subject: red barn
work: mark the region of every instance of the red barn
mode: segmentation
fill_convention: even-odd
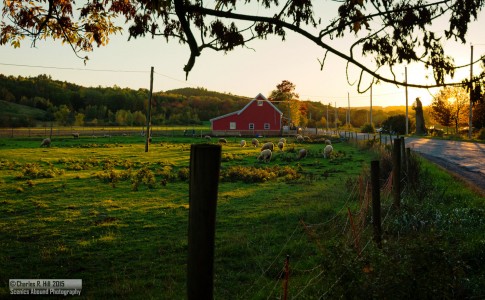
[[[211,127],[213,135],[265,135],[277,135],[281,134],[282,124],[282,117],[283,113],[269,101],[262,94],[258,94],[255,98],[248,103],[245,107],[238,111],[234,112],[211,119]]]

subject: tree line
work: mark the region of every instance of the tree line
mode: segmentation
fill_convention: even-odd
[[[35,77],[7,76],[0,74],[0,100],[32,107],[43,111],[42,117],[28,118],[10,118],[0,114],[0,126],[7,127],[35,126],[43,122],[55,122],[59,125],[94,126],[115,126],[142,126],[146,124],[146,116],[149,94],[147,89],[135,90],[117,87],[85,87],[67,82],[55,80],[47,75],[40,75]],[[210,119],[239,110],[245,106],[251,98],[212,91],[202,88],[184,88],[157,92],[152,95],[152,125],[184,125],[199,124]],[[337,108],[331,105],[331,99],[328,104],[309,100],[300,100],[295,92],[295,85],[284,79],[268,97],[283,113],[284,125],[305,127],[332,128],[346,126],[358,129],[370,122],[369,108],[354,108],[350,110],[350,124],[346,124],[348,108]],[[373,124],[380,127],[389,117],[404,113],[404,107],[393,107],[389,108],[373,107]],[[410,114],[411,124],[413,124],[414,115]],[[429,119],[428,114],[424,115]]]
[[[16,127],[21,126],[34,126],[39,122],[56,122],[60,125],[76,125],[80,126],[113,125],[145,125],[149,93],[147,89],[132,90],[128,88],[112,87],[83,87],[72,83],[54,80],[49,75],[40,75],[35,77],[7,76],[0,74],[0,100],[23,105],[45,111],[42,117],[30,118],[17,118],[4,115],[0,120],[0,126]],[[173,124],[199,124],[205,120],[240,109],[247,103],[248,99],[244,97],[208,91],[203,88],[187,88],[154,93],[152,99],[152,124],[156,125]]]
[[[84,87],[71,83],[54,80],[49,75],[40,75],[36,77],[17,77],[0,75],[0,98],[6,101],[44,110],[44,117],[35,119],[23,118],[14,119],[2,118],[0,125],[5,127],[34,126],[36,122],[50,122],[54,121],[61,125],[95,126],[100,125],[106,126],[113,125],[141,126],[146,124],[146,110],[148,103],[148,90],[144,89],[135,90],[117,87]],[[202,88],[184,88],[180,89],[154,93],[152,100],[152,125],[182,125],[199,124],[212,118],[239,110],[247,104],[250,98],[228,94],[219,93]],[[284,114],[283,122],[287,125],[307,127],[333,128],[347,125],[347,108],[336,108],[330,104],[326,104],[309,100],[299,100],[294,91],[295,87],[291,82],[283,81],[269,97]],[[369,122],[369,109],[363,108],[351,109],[351,127],[358,128]],[[402,109],[398,107],[391,109],[380,109],[376,107],[373,112],[373,119],[377,127],[390,116],[402,113]],[[279,94],[275,91],[282,89]]]

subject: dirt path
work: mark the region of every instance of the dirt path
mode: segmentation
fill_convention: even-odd
[[[419,153],[424,157],[433,162],[448,170],[467,183],[473,188],[485,196],[485,144],[457,141],[440,140],[410,137],[405,140],[406,146]]]

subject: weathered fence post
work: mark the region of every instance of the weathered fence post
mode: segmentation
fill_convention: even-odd
[[[395,140],[394,138],[394,143],[392,156],[393,166],[392,172],[393,180],[393,184],[392,188],[394,204],[395,207],[398,208],[400,207],[401,177],[401,140],[397,138]]]
[[[401,143],[401,149],[400,147],[401,155],[401,164],[403,168],[404,169],[405,169],[405,165],[407,161],[406,158],[405,145],[405,141],[404,137],[400,137]]]
[[[406,161],[405,159],[406,163],[405,165],[406,171],[406,176],[409,176],[410,157],[411,157],[410,149],[408,146],[406,149],[406,157],[405,155]]]
[[[217,199],[219,177],[221,158],[221,146],[209,144],[195,144],[191,146],[190,163],[189,208],[187,279],[188,299],[213,299],[213,269],[215,232],[215,223]]]
[[[381,212],[380,189],[380,171],[379,162],[379,160],[371,161],[371,175],[372,197],[372,209],[373,213],[372,218],[373,226],[374,240],[379,248],[382,248],[381,239],[382,232],[381,227]]]

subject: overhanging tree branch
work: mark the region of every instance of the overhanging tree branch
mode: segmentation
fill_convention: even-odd
[[[272,18],[260,16],[247,15],[225,11],[219,11],[195,5],[188,5],[184,7],[186,12],[197,13],[223,18],[237,20],[268,23],[279,27],[286,28],[308,39],[318,46],[349,62],[380,81],[389,83],[401,86],[405,86],[417,88],[433,88],[437,87],[462,85],[464,83],[440,83],[427,85],[408,83],[385,77],[373,71],[352,57],[341,52],[323,42],[320,38],[299,27],[276,18]],[[190,71],[190,69],[184,68],[185,72]],[[182,0],[176,0],[176,2],[180,2]]]

